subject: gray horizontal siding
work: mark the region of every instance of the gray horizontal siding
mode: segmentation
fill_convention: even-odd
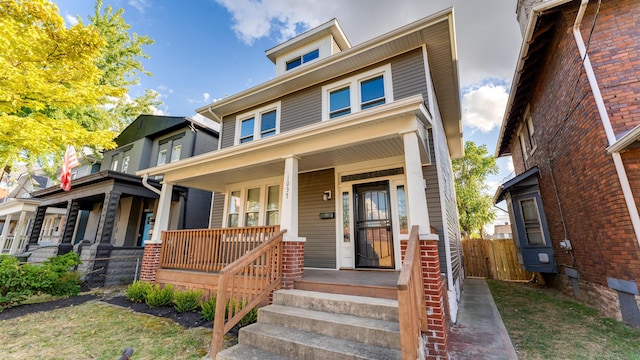
[[[429,98],[428,97],[426,77],[423,54],[421,49],[417,49],[397,57],[392,60],[392,74],[394,99],[397,100],[418,94],[422,94],[428,109]]]
[[[439,190],[439,186],[435,155],[432,130],[428,132],[431,158],[432,165],[423,167],[423,175],[426,181],[427,186],[426,190],[427,204],[428,208],[430,225],[435,228],[440,240],[438,243],[439,259],[441,272],[445,274],[447,269],[446,262],[446,255],[445,242],[446,236],[444,236],[443,217],[441,203],[441,195]]]
[[[281,120],[280,131],[284,132],[308,125],[315,123],[321,122],[322,118],[322,98],[321,87],[314,87],[297,92],[289,96],[282,99],[281,106]]]
[[[236,118],[235,114],[230,116],[225,116],[223,119],[223,124],[221,132],[221,146],[219,147],[223,148],[230,147],[234,145],[235,130],[236,122],[235,120]]]
[[[335,196],[329,201],[323,201],[322,196],[324,191],[331,190],[335,195],[334,183],[334,169],[299,174],[299,207],[298,216],[299,236],[306,237],[304,267],[331,268],[336,268],[336,224],[335,219],[319,219],[320,212],[335,212]]]
[[[211,228],[223,228],[223,218],[225,203],[224,204],[225,195],[221,193],[215,192],[213,194],[211,214],[209,226]]]

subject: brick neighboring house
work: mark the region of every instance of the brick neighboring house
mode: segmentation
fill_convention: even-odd
[[[88,287],[118,285],[134,279],[139,266],[137,262],[142,256],[145,244],[149,237],[157,211],[161,177],[145,179],[135,175],[135,171],[192,157],[218,148],[218,132],[205,124],[183,117],[140,115],[114,139],[117,148],[105,152],[101,164],[89,164],[91,171],[84,166],[72,169],[71,191],[65,192],[57,185],[36,191],[33,196],[37,203],[27,246],[30,253],[29,261],[38,262],[52,256],[59,255],[72,251],[79,253],[83,262],[80,270],[91,275],[84,279]],[[171,211],[167,218],[171,229],[202,228],[208,226],[209,216],[202,208],[210,209],[211,192],[183,187],[174,187],[168,202]],[[57,222],[52,237],[46,213],[55,211],[63,217]]]
[[[517,176],[503,185],[496,195],[496,200],[506,199],[521,262],[527,270],[546,273],[550,282],[572,296],[601,310],[606,314],[640,328],[638,284],[640,277],[640,221],[637,210],[640,203],[640,40],[640,2],[632,0],[606,1],[541,1],[519,0],[518,17],[524,38],[497,146],[496,156],[512,156]]]
[[[199,114],[221,124],[220,149],[197,157],[140,171],[139,175],[164,176],[163,195],[179,184],[214,192],[209,234],[234,233],[275,225],[284,230],[283,288],[289,288],[312,269],[339,279],[354,274],[370,278],[399,273],[412,226],[418,227],[422,252],[423,280],[429,292],[426,306],[429,310],[429,353],[431,358],[446,356],[446,330],[449,319],[455,321],[464,276],[451,159],[463,155],[463,148],[453,11],[448,9],[355,46],[351,45],[336,20],[332,20],[267,50],[266,55],[275,64],[276,76],[271,80],[196,110]],[[211,288],[215,274],[184,270],[168,260],[164,268],[159,265],[159,248],[166,245],[167,254],[194,235],[165,232],[167,222],[157,221],[150,244],[145,250],[144,279],[190,287]],[[183,259],[198,258],[198,251],[184,255],[182,250],[174,257],[193,270],[204,268],[201,264],[192,265]],[[159,206],[159,220],[168,207]],[[202,246],[194,242],[179,249]]]

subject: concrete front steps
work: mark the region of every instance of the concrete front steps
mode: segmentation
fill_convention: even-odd
[[[216,360],[247,359],[326,359],[336,360],[367,359],[401,359],[397,301],[388,299],[325,293],[295,289],[297,290],[281,290],[274,293],[273,304],[259,309],[258,322],[240,329],[238,345],[218,353]]]

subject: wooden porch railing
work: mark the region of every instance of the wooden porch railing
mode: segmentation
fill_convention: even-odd
[[[234,228],[186,230],[178,230],[162,231],[162,245],[160,267],[166,269],[175,269],[212,272],[218,272],[222,269],[275,235],[279,230],[279,225],[269,226]]]
[[[418,226],[412,226],[404,260],[397,284],[397,291],[402,359],[418,359],[418,353],[419,341],[423,333],[428,330],[424,290],[423,276],[421,263],[420,246],[418,236]]]
[[[216,301],[216,310],[213,329],[213,336],[210,355],[213,360],[222,348],[224,335],[230,330],[253,308],[268,298],[269,294],[274,290],[279,289],[281,284],[283,250],[282,239],[286,230],[282,230],[268,240],[227,266],[219,272],[218,287]],[[230,300],[229,307],[225,306],[228,298]]]

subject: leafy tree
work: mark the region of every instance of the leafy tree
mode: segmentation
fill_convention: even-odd
[[[157,93],[148,90],[143,96],[132,99],[127,95],[128,87],[139,83],[138,73],[151,75],[144,70],[140,59],[148,57],[142,50],[143,46],[153,44],[147,36],[129,35],[129,26],[122,17],[123,9],[114,13],[110,6],[102,10],[101,0],[97,2],[94,15],[90,17],[91,24],[86,26],[81,22],[67,29],[56,6],[48,0],[8,0],[0,2],[0,45],[4,50],[0,54],[0,167],[22,162],[32,165],[37,164],[52,173],[58,166],[67,145],[88,146],[99,149],[109,149],[115,145],[112,141],[114,135],[141,113],[150,113],[153,106],[158,106]]]
[[[105,96],[121,96],[126,90],[99,83],[101,72],[97,65],[102,50],[106,44],[94,27],[78,25],[71,28],[66,28],[56,6],[46,0],[10,0],[0,3],[0,56],[0,167],[19,161],[47,163],[51,153],[61,153],[67,144],[79,146],[86,144],[105,147],[112,146],[113,133],[106,131],[90,131],[71,119],[56,115],[59,109],[68,109],[85,104],[97,105]]]
[[[490,195],[483,192],[488,189],[485,182],[488,175],[498,173],[498,167],[494,157],[489,154],[486,145],[477,146],[474,142],[468,140],[465,144],[465,154],[463,158],[455,159],[452,162],[459,215],[459,220],[462,231],[469,235],[475,234],[483,235],[483,226],[495,220],[495,215],[492,209],[492,200]]]
[[[123,18],[124,10],[120,9],[115,12],[111,6],[102,9],[102,0],[97,0],[93,15],[89,16],[90,23],[96,28],[100,35],[107,43],[96,63],[102,74],[99,80],[99,84],[121,88],[126,88],[140,84],[139,74],[150,76],[153,74],[145,70],[141,60],[150,57],[144,52],[143,47],[152,45],[154,41],[147,36],[140,36],[136,33],[129,34],[130,26]],[[74,119],[86,128],[97,130],[108,129],[119,132],[134,120],[138,115],[152,112],[153,108],[162,103],[157,99],[158,93],[148,89],[144,95],[133,98],[125,93],[118,97],[109,96],[101,100],[101,106],[90,105],[77,107],[67,113],[68,116]]]

